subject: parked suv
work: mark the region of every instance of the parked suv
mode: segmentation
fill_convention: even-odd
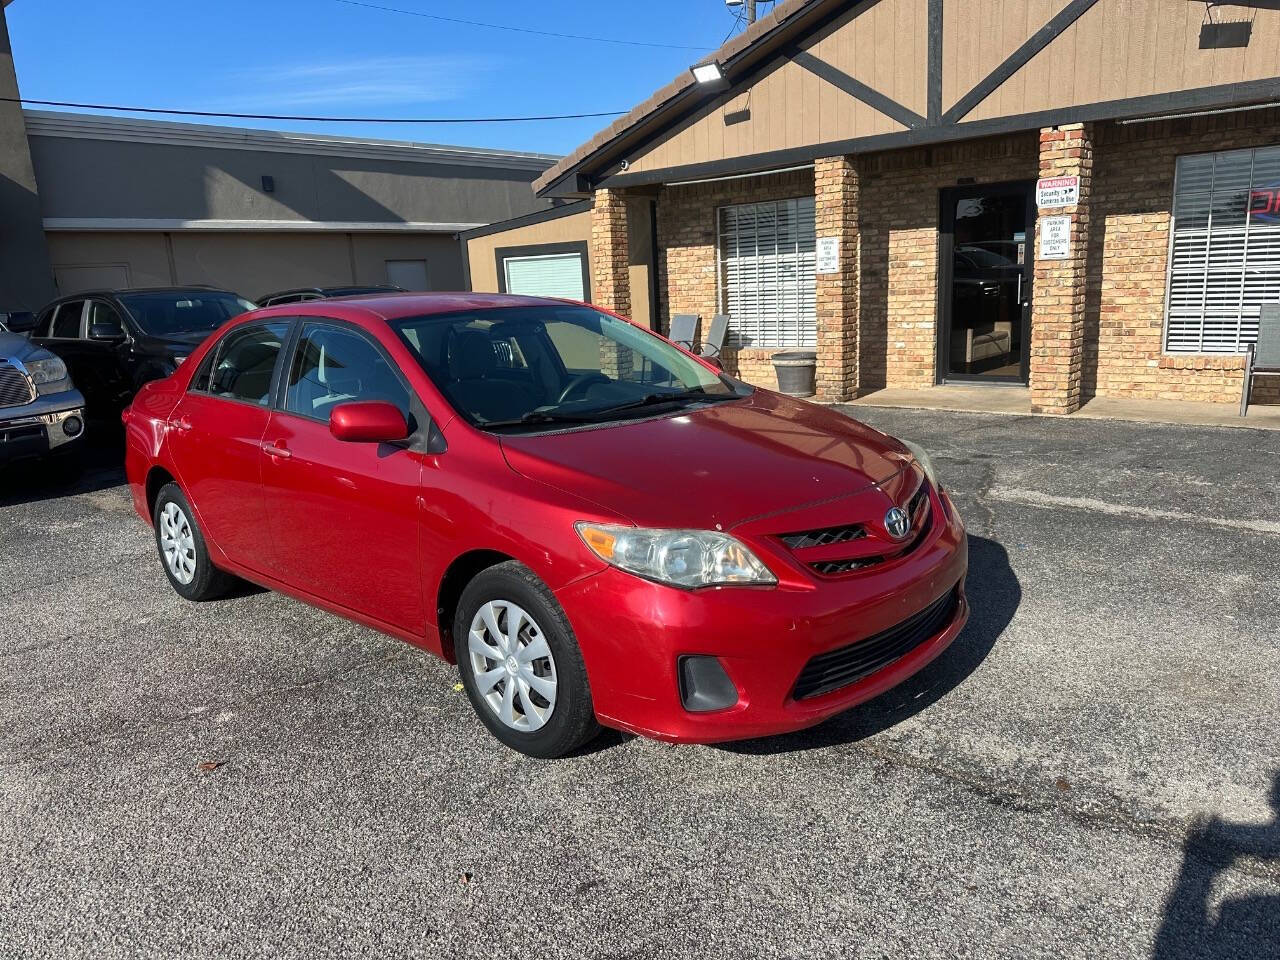
[[[388,293],[407,292],[397,285],[386,285],[315,287],[296,288],[268,294],[258,299],[258,306],[265,307],[341,297],[372,295]]]
[[[63,361],[51,353],[16,333],[0,331],[0,465],[25,456],[38,456],[53,452],[68,452],[84,432],[84,398],[74,386]]]
[[[170,375],[209,334],[229,318],[254,308],[254,304],[232,292],[202,287],[95,290],[64,297],[46,306],[37,317],[31,339],[64,360],[76,385],[83,391],[90,416],[115,417],[143,383]]]

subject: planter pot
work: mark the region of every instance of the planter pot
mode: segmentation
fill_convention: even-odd
[[[775,369],[779,391],[789,396],[800,397],[812,397],[816,392],[816,351],[788,351],[774,354],[771,361]]]

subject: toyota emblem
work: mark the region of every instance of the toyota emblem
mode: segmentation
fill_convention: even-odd
[[[886,513],[884,522],[886,529],[891,536],[898,540],[902,540],[909,535],[911,528],[911,519],[908,513],[900,507],[894,506]]]

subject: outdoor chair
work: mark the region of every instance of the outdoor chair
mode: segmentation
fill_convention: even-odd
[[[697,326],[700,318],[696,315],[684,314],[672,315],[670,327],[669,339],[678,345],[692,350]]]
[[[1240,417],[1246,417],[1252,389],[1252,379],[1257,376],[1280,376],[1280,303],[1264,304],[1260,309],[1258,338],[1256,344],[1247,345],[1244,376],[1240,408]]]
[[[699,354],[704,357],[719,358],[726,337],[729,320],[728,315],[715,315],[712,320],[705,340],[699,344]]]

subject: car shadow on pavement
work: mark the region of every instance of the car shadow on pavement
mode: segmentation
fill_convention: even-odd
[[[38,459],[23,459],[0,467],[0,507],[49,500],[121,486],[125,483],[123,429],[117,424],[90,421],[83,440],[83,446],[70,454]]]
[[[1280,772],[1276,772],[1269,795],[1273,813],[1271,821],[1263,825],[1229,823],[1217,817],[1197,819],[1187,832],[1180,874],[1164,906],[1164,917],[1151,954],[1157,960],[1210,960],[1242,958],[1280,957],[1280,893],[1275,892],[1275,885],[1280,882]],[[1255,892],[1249,895],[1223,899],[1214,910],[1213,886],[1219,875],[1231,869],[1268,879],[1272,892]]]
[[[1021,602],[1021,586],[1009,562],[1007,551],[997,542],[970,534],[968,538],[969,560],[966,591],[971,611],[967,626],[940,657],[917,674],[873,700],[837,716],[816,727],[791,734],[719,745],[727,751],[751,754],[771,754],[826,747],[863,740],[916,715],[954,690],[982,664],[1002,634]]]

